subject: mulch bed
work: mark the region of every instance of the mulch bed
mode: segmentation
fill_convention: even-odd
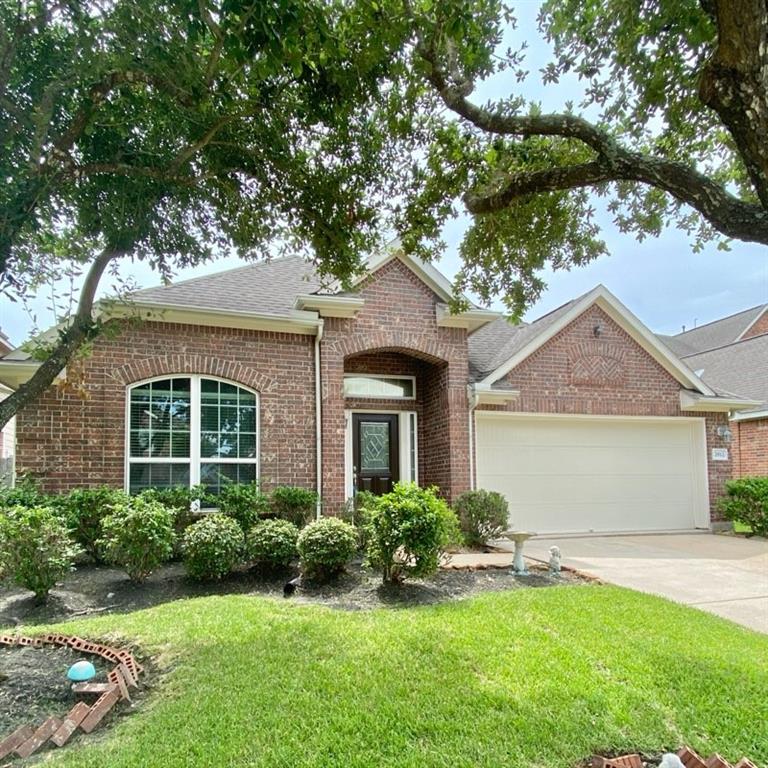
[[[29,592],[11,586],[0,589],[0,628],[55,622],[73,617],[112,612],[129,612],[179,599],[209,595],[242,594],[282,597],[284,584],[299,574],[295,568],[280,574],[261,574],[251,571],[237,572],[217,583],[201,583],[188,579],[181,563],[171,563],[159,569],[142,586],[133,585],[123,572],[109,567],[81,566],[52,591],[46,604],[37,606]],[[404,607],[433,604],[467,597],[483,592],[588,582],[586,578],[572,572],[564,572],[554,577],[544,568],[533,568],[529,576],[515,576],[509,568],[477,570],[442,570],[429,579],[410,581],[399,587],[385,588],[376,574],[364,570],[358,561],[330,584],[303,584],[291,599],[298,603],[320,604],[344,610],[361,610],[382,607]]]

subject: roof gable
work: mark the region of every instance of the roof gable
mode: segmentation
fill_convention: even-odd
[[[503,350],[508,357],[477,384],[482,387],[489,387],[516,367],[592,306],[597,305],[642,348],[683,386],[709,396],[716,395],[690,368],[672,353],[654,334],[609,291],[601,284],[577,300],[563,306],[533,323],[522,328],[517,338],[512,338],[510,344]]]
[[[666,344],[679,355],[685,356],[698,353],[726,345],[741,339],[768,309],[768,304],[762,304],[705,324],[672,336],[663,337]]]

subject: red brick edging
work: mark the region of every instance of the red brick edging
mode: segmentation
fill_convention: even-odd
[[[108,672],[109,684],[85,683],[73,686],[75,693],[81,696],[99,695],[92,705],[79,700],[62,721],[52,715],[37,727],[31,724],[21,726],[0,742],[0,760],[13,753],[22,758],[28,757],[49,741],[59,747],[67,743],[78,728],[87,734],[93,731],[119,700],[130,700],[129,688],[138,688],[138,677],[145,671],[129,651],[87,641],[79,637],[57,634],[49,634],[36,637],[8,635],[0,635],[0,645],[42,647],[49,645],[69,647],[80,652],[99,656],[116,665]]]
[[[714,753],[705,760],[688,746],[684,746],[676,753],[685,768],[757,768],[748,758],[743,757],[734,767],[718,754]],[[592,761],[592,768],[644,768],[645,763],[639,754],[628,754],[623,756],[613,757],[593,756]]]

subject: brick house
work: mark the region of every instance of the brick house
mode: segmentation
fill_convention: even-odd
[[[532,323],[514,326],[494,312],[476,307],[451,315],[451,283],[432,266],[393,251],[370,260],[367,273],[350,291],[321,285],[311,266],[297,257],[274,260],[135,293],[131,306],[109,309],[117,329],[97,340],[88,356],[69,367],[63,380],[18,415],[17,470],[35,474],[52,490],[107,483],[136,492],[151,485],[204,483],[215,492],[224,482],[259,480],[266,488],[287,483],[320,489],[324,513],[333,515],[358,488],[383,493],[398,479],[438,486],[449,500],[473,486],[500,490],[510,502],[510,525],[542,532],[693,529],[710,526],[712,505],[733,468],[725,436],[729,412],[756,403],[713,390],[602,286]],[[36,365],[17,350],[0,361],[0,380],[14,386],[32,374]]]
[[[763,304],[671,337],[662,337],[687,365],[718,391],[736,393],[758,402],[753,408],[734,413],[731,420],[733,463],[734,476],[760,475],[768,476],[768,304]]]

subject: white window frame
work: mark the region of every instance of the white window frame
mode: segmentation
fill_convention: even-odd
[[[399,482],[410,482],[413,477],[414,482],[419,483],[418,445],[418,412],[408,410],[359,409],[345,410],[345,494],[347,499],[351,499],[354,494],[353,451],[353,432],[352,428],[353,414],[377,414],[398,415],[399,457]],[[414,440],[413,451],[414,465],[411,461],[410,430],[412,418],[414,426],[413,435]]]
[[[124,491],[130,492],[130,464],[148,463],[190,464],[190,487],[200,483],[200,463],[233,464],[255,464],[255,479],[260,480],[260,441],[261,437],[260,418],[260,396],[258,392],[238,382],[212,375],[204,374],[173,373],[152,377],[135,382],[126,387],[124,427],[125,434],[124,447]],[[190,456],[186,458],[158,457],[130,457],[130,423],[131,391],[135,388],[157,381],[162,381],[177,378],[190,379]],[[256,402],[255,427],[255,458],[200,457],[201,383],[203,379],[229,384],[244,390],[255,396]]]
[[[363,378],[387,380],[410,380],[412,384],[412,395],[408,396],[376,395],[366,395],[352,394],[348,395],[344,391],[344,398],[352,400],[366,400],[370,399],[377,400],[392,400],[413,401],[417,399],[416,382],[416,377],[412,375],[378,374],[358,373],[348,372],[344,374],[344,380],[351,378]]]

